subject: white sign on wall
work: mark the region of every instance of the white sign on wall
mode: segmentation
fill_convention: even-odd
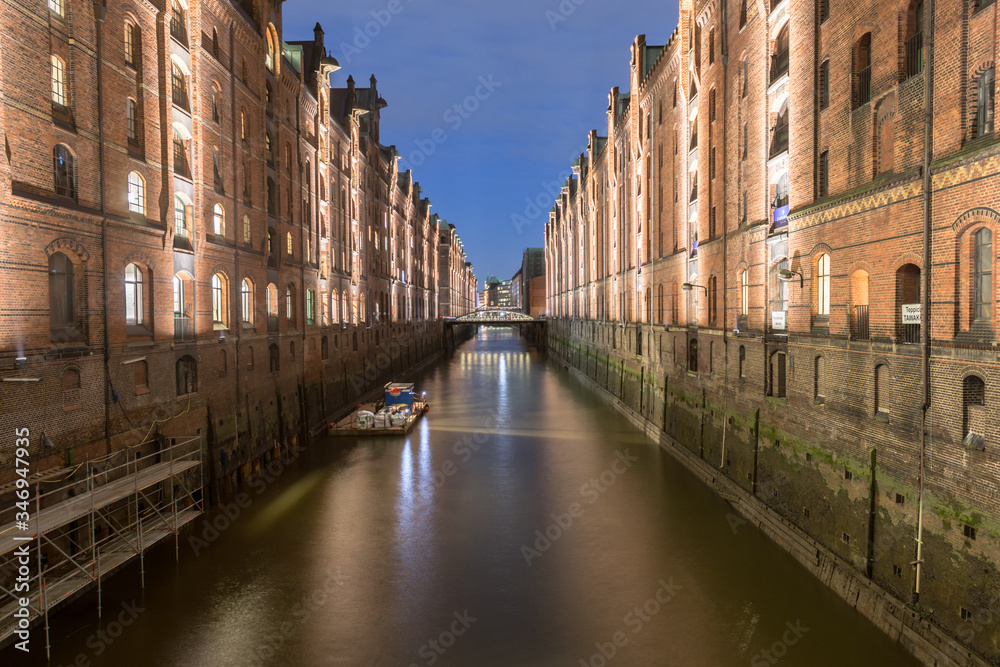
[[[909,324],[921,325],[921,304],[904,304],[901,306],[902,310],[902,322],[904,325]]]
[[[784,311],[772,311],[772,328],[776,330],[783,330],[787,328],[786,321],[786,317],[787,313]]]

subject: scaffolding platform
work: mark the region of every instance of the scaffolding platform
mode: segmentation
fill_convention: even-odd
[[[15,592],[12,581],[0,580],[0,647],[15,640],[16,620],[12,615],[20,606],[18,598],[28,598],[31,626],[44,620],[48,650],[48,613],[93,586],[98,589],[98,616],[101,612],[101,580],[138,557],[144,585],[144,554],[149,548],[173,534],[175,541],[175,555],[179,558],[179,530],[204,512],[201,437],[174,439],[168,446],[142,457],[126,449],[102,460],[84,462],[61,480],[48,482],[49,489],[36,484],[31,502],[32,512],[26,530],[13,521],[0,525],[0,572],[16,572],[17,550],[27,544],[32,565],[28,592]],[[0,513],[0,518],[14,518],[13,509]]]

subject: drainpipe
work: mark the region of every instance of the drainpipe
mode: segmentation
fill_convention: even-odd
[[[728,351],[727,317],[728,311],[728,291],[726,287],[729,275],[728,270],[728,232],[726,222],[727,190],[728,180],[726,176],[727,158],[726,143],[728,123],[726,117],[727,106],[726,101],[726,93],[730,86],[725,86],[723,91],[722,162],[723,184],[723,217],[722,226],[723,248],[723,312],[722,325],[724,364],[724,388],[723,431],[719,469],[724,468],[726,459],[726,436],[728,429],[728,362],[729,358]],[[727,12],[728,3],[724,2],[721,5],[721,26],[720,31],[722,80],[727,82],[728,49],[727,32],[728,23]]]
[[[96,21],[96,52],[97,70],[96,74],[99,147],[98,148],[100,210],[102,218],[102,263],[103,285],[104,367],[104,422],[106,454],[111,455],[110,429],[111,394],[110,361],[110,322],[108,298],[109,283],[108,266],[108,220],[106,214],[104,128],[102,90],[102,68],[103,50],[102,27],[106,14],[106,6],[100,2],[95,2],[93,7]]]
[[[925,6],[926,16],[924,85],[925,106],[924,123],[923,190],[923,234],[922,337],[921,345],[922,355],[921,371],[922,397],[918,501],[918,519],[916,545],[915,575],[913,601],[919,602],[922,568],[922,543],[926,449],[927,445],[927,424],[931,400],[929,380],[930,344],[930,279],[931,193],[932,181],[930,168],[932,155],[933,119],[933,66],[934,0],[928,0]]]

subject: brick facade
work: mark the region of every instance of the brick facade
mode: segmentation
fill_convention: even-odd
[[[0,312],[0,425],[31,427],[33,474],[129,447],[152,447],[155,434],[205,436],[210,472],[223,485],[246,478],[250,464],[274,446],[296,439],[360,395],[438,353],[441,348],[438,220],[410,171],[400,172],[395,149],[380,143],[379,111],[385,106],[373,75],[367,87],[331,88],[330,75],[340,67],[326,52],[319,24],[310,40],[283,42],[280,3],[166,0],[150,4],[110,2],[99,18],[90,2],[20,0],[0,6],[0,231],[0,278],[8,287]],[[7,452],[0,461],[0,483],[10,480],[12,462]],[[462,253],[463,276],[476,284]],[[55,447],[42,446],[43,431]]]
[[[632,45],[631,92],[610,91],[607,131],[591,133],[588,149],[575,164],[546,225],[547,310],[555,319],[550,347],[781,516],[902,602],[920,619],[955,639],[948,658],[962,665],[961,650],[989,664],[999,664],[1000,471],[994,445],[1000,442],[997,285],[998,159],[990,78],[996,53],[996,2],[935,1],[933,22],[915,2],[681,1],[679,26],[663,46],[649,46],[642,35]],[[925,169],[926,76],[932,75],[929,168]],[[904,322],[904,306],[922,306],[922,325]],[[923,543],[918,560],[918,523]]]

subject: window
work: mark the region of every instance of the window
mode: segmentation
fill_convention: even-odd
[[[51,58],[51,96],[53,104],[63,107],[67,107],[67,101],[65,85],[65,66],[63,61],[57,56],[53,55]]]
[[[992,314],[993,291],[992,280],[992,263],[993,259],[992,242],[992,233],[990,229],[983,227],[974,234],[974,292],[973,296],[974,314],[974,320],[978,322],[990,322]]]
[[[290,147],[288,143],[286,143],[284,151],[285,165],[286,171],[290,176],[291,172],[291,158]]]
[[[779,178],[775,188],[775,199],[773,203],[774,215],[774,227],[784,227],[787,223],[789,199],[789,185],[787,172],[784,172]]]
[[[905,78],[912,77],[921,72],[923,68],[923,33],[924,13],[923,0],[914,0],[912,7],[907,16],[907,37],[905,47],[906,63]]]
[[[145,211],[144,194],[144,181],[141,175],[134,171],[129,173],[127,180],[128,186],[128,205],[129,211],[137,214],[144,215]]]
[[[859,39],[854,48],[854,108],[860,107],[868,103],[871,99],[871,33],[867,33]]]
[[[976,128],[976,136],[983,136],[994,132],[995,69],[991,67],[981,75],[977,85]]]
[[[213,88],[211,95],[211,110],[212,118],[213,122],[218,123],[220,122],[220,118],[219,109],[218,99],[219,93]]]
[[[786,99],[779,110],[773,132],[771,151],[771,156],[773,157],[788,150],[789,142],[789,117],[788,100]]]
[[[247,140],[247,131],[246,116],[245,111],[241,110],[240,113],[240,128],[241,138],[245,143]]]
[[[226,283],[224,276],[217,273],[212,276],[211,284],[212,288],[212,313],[213,323],[217,325],[226,325],[228,321],[226,303],[226,296],[227,292],[225,287]]]
[[[245,161],[243,164],[243,195],[245,200],[249,201],[251,196],[251,173],[249,164]]]
[[[265,59],[265,65],[268,70],[272,72],[274,71],[275,59],[275,40],[272,29],[269,27],[267,31],[267,41]]]
[[[875,411],[876,415],[880,415],[888,416],[889,410],[889,379],[888,366],[885,364],[878,364],[875,370],[875,380],[874,395]]]
[[[829,255],[824,254],[819,257],[817,264],[817,314],[820,316],[829,316],[830,312],[830,260]]]
[[[709,324],[714,326],[718,320],[717,316],[718,304],[718,295],[717,280],[715,276],[710,276],[708,280]]]
[[[265,132],[265,157],[268,164],[269,165],[273,166],[274,162],[274,157],[272,147],[272,141],[271,136],[269,132]]]
[[[225,215],[223,207],[219,204],[215,204],[213,210],[213,232],[217,235],[225,235]]]
[[[688,372],[698,373],[698,342],[696,338],[691,338],[688,344]]]
[[[175,195],[174,200],[174,216],[175,226],[174,231],[175,237],[186,239],[190,237],[190,229],[187,203],[179,196]]]
[[[176,392],[178,396],[192,394],[197,391],[197,362],[190,356],[183,356],[176,362]]]
[[[714,64],[715,60],[715,31],[713,27],[709,32],[708,48],[709,52],[708,55],[709,61],[709,65]]]
[[[269,353],[269,372],[274,373],[280,371],[280,353],[277,344],[271,344],[268,349]]]
[[[48,0],[47,4],[50,11],[62,17],[64,14],[64,8],[62,0]]]
[[[243,220],[243,236],[245,244],[249,244],[252,242],[251,225],[249,217],[246,215],[244,215]]]
[[[824,60],[820,66],[819,77],[819,107],[821,111],[829,107],[829,60]]]
[[[716,88],[711,88],[709,96],[709,121],[713,123],[716,119]]]
[[[818,170],[818,197],[825,197],[829,195],[829,151],[825,150],[820,154]]]
[[[306,317],[307,321],[306,323],[310,325],[315,324],[315,292],[311,289],[306,289]]]
[[[138,127],[137,108],[136,101],[130,97],[127,101],[127,139],[129,143],[137,146],[139,144],[138,139]]]
[[[248,74],[246,57],[244,56],[242,57],[241,72],[243,81],[246,82],[248,81]]]
[[[135,63],[136,45],[136,33],[137,29],[135,25],[127,21],[124,25],[124,37],[125,59],[126,64],[134,67]]]
[[[749,84],[749,57],[745,57],[742,62],[743,62],[743,69],[742,88],[741,95],[744,99],[747,97]]]
[[[748,315],[749,305],[749,281],[748,270],[743,270],[740,276],[740,306],[741,310],[740,312],[741,316],[745,317]]]
[[[747,8],[748,0],[741,0],[740,9],[740,23],[739,25],[741,29],[746,25],[747,21]]]
[[[786,22],[779,32],[775,42],[772,58],[771,81],[775,81],[780,77],[788,73],[789,63],[789,24]]]
[[[247,279],[243,279],[241,286],[241,316],[244,323],[251,325],[253,324],[253,290],[252,283]]]
[[[985,383],[979,376],[969,375],[963,381],[963,443],[965,447],[982,451],[985,450],[985,432],[988,418],[985,405]]]
[[[292,285],[288,285],[286,288],[286,318],[289,323],[294,323],[294,289]]]
[[[188,97],[185,74],[176,62],[171,62],[171,94],[173,104],[185,110],[189,109]]]
[[[741,158],[743,160],[747,159],[748,151],[748,122],[745,122],[743,126],[743,142]]]
[[[771,395],[776,398],[784,398],[787,396],[786,391],[786,354],[783,352],[776,352],[771,357]]]
[[[775,284],[774,299],[772,303],[772,311],[777,312],[785,312],[786,324],[785,328],[787,328],[788,294],[788,282],[780,278],[781,271],[788,270],[789,264],[788,259],[783,259],[777,264],[774,276],[776,279]]]
[[[57,252],[50,256],[48,264],[49,278],[50,326],[51,337],[53,341],[59,342],[78,337],[79,332],[76,323],[75,288],[75,268],[73,263],[65,254]]]
[[[213,26],[212,33],[212,54],[218,61],[220,54],[219,39],[217,29]]]
[[[53,150],[53,161],[54,191],[56,195],[70,198],[75,200],[77,196],[75,184],[75,167],[73,155],[66,146],[62,144],[57,144]]]
[[[286,251],[289,256],[293,256],[293,242],[292,235],[289,231],[286,235]]]
[[[184,138],[175,126],[173,136],[174,173],[185,178],[190,178],[191,175],[186,142]]]
[[[126,266],[125,273],[125,299],[126,325],[139,325],[143,324],[143,277],[141,269],[135,263],[131,263]]]
[[[170,33],[172,37],[185,46],[188,44],[185,12],[183,8],[177,0],[173,0],[171,8],[170,25]]]
[[[829,0],[819,0],[819,19],[820,23],[825,22],[829,17]]]
[[[738,364],[739,378],[744,381],[745,378],[745,373],[746,351],[745,346],[741,345],[739,348]]]

